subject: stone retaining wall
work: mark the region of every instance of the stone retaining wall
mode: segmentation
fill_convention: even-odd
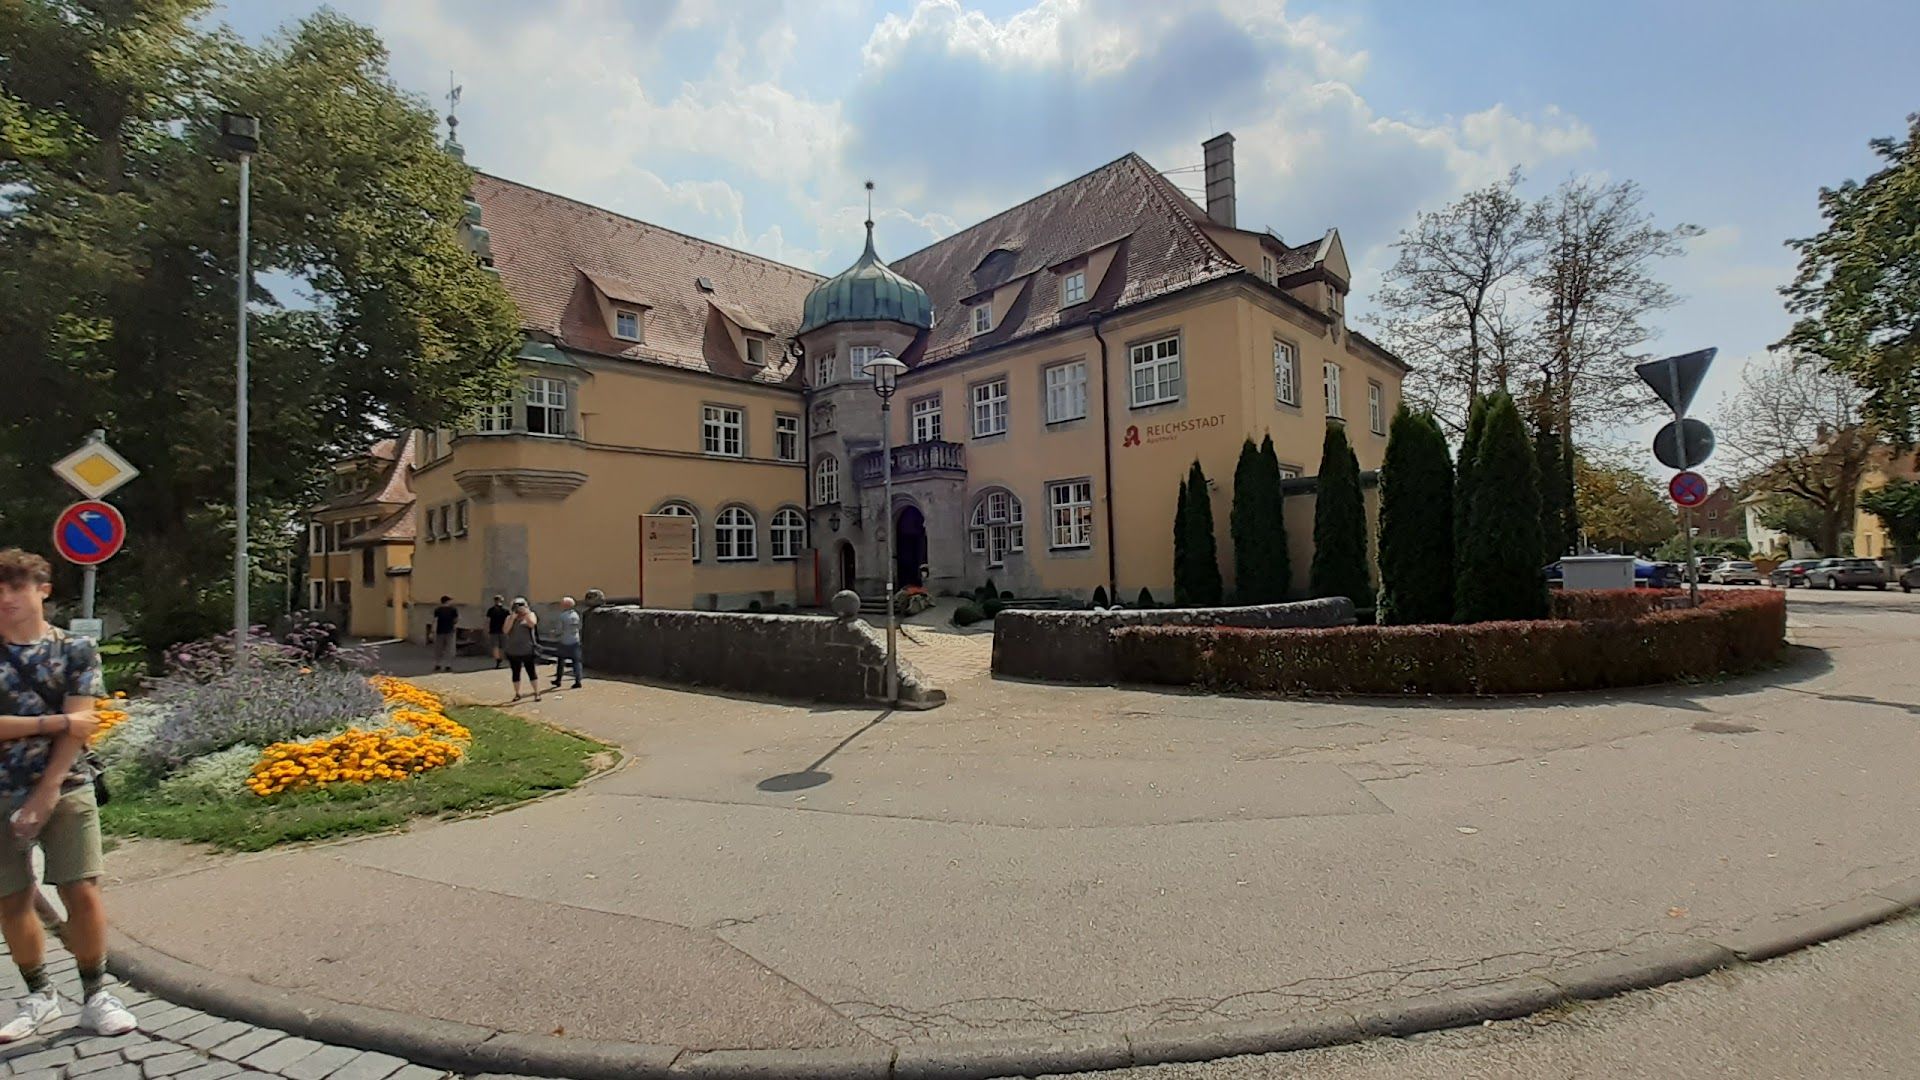
[[[1113,684],[1122,681],[1112,641],[1113,631],[1129,627],[1194,627],[1217,626],[1264,629],[1349,626],[1355,623],[1355,609],[1345,597],[1245,607],[1083,611],[1006,610],[994,618],[993,674],[1055,682],[1083,684]]]
[[[862,620],[792,615],[655,610],[626,605],[607,605],[586,612],[583,628],[585,659],[589,669],[699,687],[798,700],[856,704],[885,702],[885,639]],[[903,659],[900,676],[900,704],[926,709],[944,703],[946,696]]]

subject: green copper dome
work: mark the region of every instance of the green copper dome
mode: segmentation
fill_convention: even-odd
[[[932,310],[928,294],[913,282],[890,269],[875,253],[873,238],[873,223],[868,221],[865,252],[849,269],[815,287],[806,297],[801,334],[832,323],[859,321],[888,321],[929,329],[932,323]]]

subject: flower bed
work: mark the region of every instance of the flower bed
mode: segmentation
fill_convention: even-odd
[[[1318,694],[1512,694],[1594,689],[1706,678],[1748,670],[1774,661],[1784,647],[1785,600],[1772,589],[1710,592],[1696,609],[1658,610],[1659,592],[1563,594],[1582,598],[1556,601],[1556,613],[1605,615],[1524,622],[1284,630],[1239,629],[1219,627],[1127,627],[1112,633],[1117,666],[1124,681],[1201,687],[1210,690]]]
[[[331,784],[405,780],[426,771],[458,762],[473,739],[470,730],[445,716],[440,700],[428,691],[398,679],[378,675],[370,680],[391,710],[383,720],[312,740],[275,743],[266,747],[245,782],[247,789],[260,797]]]

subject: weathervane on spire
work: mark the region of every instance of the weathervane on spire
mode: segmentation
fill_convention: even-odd
[[[458,154],[461,149],[457,136],[457,127],[459,122],[456,115],[463,88],[462,86],[454,83],[454,73],[449,70],[449,91],[446,96],[448,103],[448,112],[446,118],[448,127],[447,148]]]
[[[867,193],[867,219],[865,223],[870,231],[874,223],[872,206],[875,183],[870,179],[865,182],[864,186]]]

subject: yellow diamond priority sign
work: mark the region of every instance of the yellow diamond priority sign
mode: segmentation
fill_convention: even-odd
[[[122,486],[139,475],[139,471],[104,442],[91,440],[53,465],[53,471],[71,486],[90,499],[99,499]]]

